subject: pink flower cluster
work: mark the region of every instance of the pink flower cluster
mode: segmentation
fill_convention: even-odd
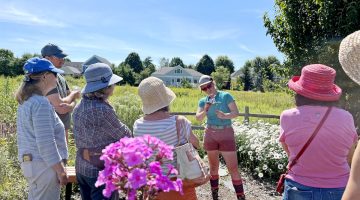
[[[174,176],[175,178],[178,173],[176,169],[171,165],[167,165],[168,170],[167,174],[163,174],[161,166],[162,163],[167,160],[173,160],[173,146],[170,146],[158,139],[149,135],[142,136],[144,137],[128,138],[123,138],[116,142],[109,145],[103,150],[103,154],[100,159],[105,161],[105,169],[99,172],[99,175],[96,184],[97,187],[105,184],[105,188],[103,191],[104,196],[110,197],[113,191],[118,190],[118,191],[126,194],[129,200],[134,200],[139,193],[142,199],[152,199],[161,191],[167,192],[173,190],[182,193],[182,181],[178,178],[173,181],[170,177]]]

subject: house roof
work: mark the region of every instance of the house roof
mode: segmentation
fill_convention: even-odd
[[[83,68],[82,67],[83,62],[65,62],[63,66],[62,65],[62,69],[69,66],[70,67],[76,68],[81,73]]]
[[[95,63],[104,63],[110,66],[111,66],[111,63],[106,59],[96,55],[94,55],[91,57],[82,64],[87,66]]]
[[[187,68],[183,68],[180,66],[176,66],[174,67],[164,67],[153,73],[152,75],[165,75],[176,68],[180,68],[182,69],[192,76],[199,76],[199,77],[203,75],[203,74],[192,69]]]
[[[241,71],[240,69],[236,71],[231,74],[231,78],[235,78],[239,76],[242,76],[243,74],[242,69]]]
[[[71,75],[76,74],[81,74],[81,71],[74,67],[70,66],[65,66],[61,68],[64,72],[64,74],[73,74]]]

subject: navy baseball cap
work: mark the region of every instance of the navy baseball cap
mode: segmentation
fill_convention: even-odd
[[[43,57],[48,56],[54,56],[58,58],[64,58],[68,55],[65,53],[64,53],[62,49],[56,45],[50,43],[46,45],[41,49],[41,53]]]
[[[25,74],[29,74],[38,73],[46,71],[50,71],[56,73],[64,73],[64,71],[56,68],[51,62],[44,58],[34,57],[29,59],[28,59],[24,65],[23,69],[24,67]]]

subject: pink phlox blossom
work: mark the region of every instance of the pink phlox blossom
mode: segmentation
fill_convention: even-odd
[[[124,158],[128,166],[132,167],[133,166],[140,164],[144,162],[144,158],[141,152],[126,151],[128,152],[124,152]]]
[[[155,174],[160,175],[162,174],[162,170],[160,162],[156,161],[152,161],[154,162],[149,163],[149,167],[150,173],[151,173]]]
[[[142,169],[134,169],[130,174],[129,172],[128,179],[130,183],[132,189],[137,189],[144,185],[146,185],[147,179],[147,174],[146,170]]]

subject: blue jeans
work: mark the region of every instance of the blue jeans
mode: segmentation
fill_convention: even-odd
[[[95,184],[97,180],[97,178],[91,178],[84,176],[79,173],[77,173],[76,178],[77,176],[77,181],[79,185],[80,189],[81,196],[83,200],[98,200],[109,199],[105,197],[104,197],[102,193],[102,192],[105,187],[105,185],[99,186],[101,187],[96,187]],[[115,196],[114,193],[113,194],[111,197]]]
[[[283,200],[341,200],[342,196],[344,192],[345,188],[319,188],[306,186],[298,183],[289,179],[285,179],[285,186],[283,196]]]

